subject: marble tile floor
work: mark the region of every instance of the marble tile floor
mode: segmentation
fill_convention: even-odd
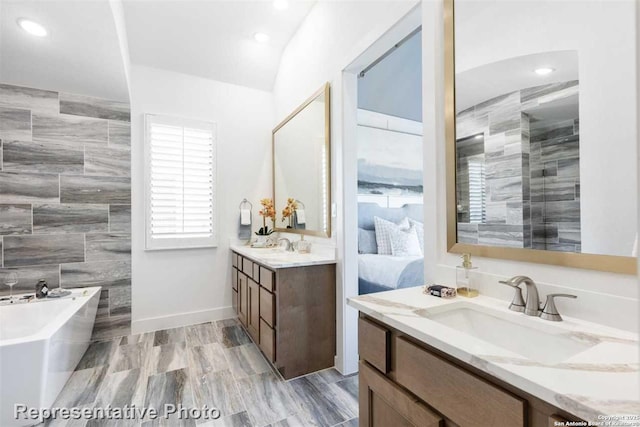
[[[181,404],[186,407],[200,408],[206,405],[220,410],[222,416],[217,420],[194,419],[180,420],[176,418],[163,419],[111,420],[49,420],[41,425],[79,427],[112,426],[141,427],[172,426],[217,427],[293,427],[304,426],[333,427],[354,427],[358,425],[358,375],[344,376],[332,368],[287,381],[283,380],[265,359],[235,318],[219,321],[119,338],[92,343],[52,407],[96,408],[129,406],[163,408],[165,404]]]

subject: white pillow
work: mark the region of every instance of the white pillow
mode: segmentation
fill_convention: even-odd
[[[393,256],[399,256],[403,257],[408,256],[424,256],[420,246],[416,229],[413,225],[408,231],[404,231],[398,228],[390,229],[390,238]]]
[[[424,254],[424,227],[423,223],[417,221],[410,218],[408,220],[411,226],[415,228],[416,232],[419,242],[422,253]]]
[[[396,224],[390,221],[385,220],[374,215],[374,222],[378,254],[383,255],[392,255],[391,244],[389,234],[389,229],[395,229],[408,230],[410,226],[407,217],[403,218],[400,222]]]

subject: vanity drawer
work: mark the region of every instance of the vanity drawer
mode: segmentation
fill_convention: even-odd
[[[275,281],[274,278],[274,273],[270,270],[260,266],[260,285],[262,286],[271,292],[273,292],[275,287],[274,286]]]
[[[275,308],[274,299],[274,295],[261,286],[260,288],[260,316],[269,326],[273,327],[275,323],[274,306]]]
[[[238,267],[238,255],[236,253],[232,252],[232,266],[236,268]]]
[[[262,318],[260,321],[260,327],[259,336],[260,334],[259,346],[270,362],[275,362],[275,332]]]
[[[232,289],[236,291],[237,291],[238,281],[238,271],[236,268],[232,268]]]
[[[242,271],[249,277],[253,277],[253,262],[246,258],[243,258],[242,265]]]
[[[395,376],[398,383],[410,390],[429,405],[460,426],[525,426],[525,403],[521,399],[450,363],[403,338],[395,337]]]
[[[365,427],[443,427],[443,420],[439,415],[433,412],[425,405],[368,364],[361,360],[359,364],[359,425]]]
[[[389,372],[390,368],[390,331],[360,316],[358,328],[358,348],[360,359],[365,360],[385,374]]]

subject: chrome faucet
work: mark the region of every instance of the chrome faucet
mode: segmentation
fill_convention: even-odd
[[[575,295],[559,293],[547,295],[547,299],[545,304],[541,312],[540,317],[543,319],[553,321],[562,321],[562,317],[557,310],[554,298],[557,297],[577,298],[577,296]]]
[[[530,278],[525,276],[516,276],[504,281],[499,281],[499,283],[514,287],[516,292],[509,308],[514,311],[523,312],[527,315],[532,316],[539,316],[543,319],[553,321],[562,321],[562,318],[558,312],[555,304],[554,297],[560,297],[577,298],[577,296],[568,294],[551,294],[547,295],[546,303],[542,309],[540,307],[539,296],[537,288],[534,281]],[[526,298],[526,303],[523,299],[521,289],[519,286],[522,282],[525,284],[527,293]]]
[[[526,276],[516,276],[504,281],[500,281],[501,284],[505,284],[517,288],[516,295],[510,307],[511,310],[524,312],[526,315],[533,316],[539,316],[540,312],[539,295],[534,281],[530,278]],[[519,285],[524,283],[526,287],[526,302],[524,302],[524,309],[522,309],[523,301]]]
[[[280,244],[280,242],[284,241],[288,244],[287,245],[285,249],[286,251],[293,252],[294,250],[293,244],[291,242],[288,238],[279,238],[277,241],[278,247]]]

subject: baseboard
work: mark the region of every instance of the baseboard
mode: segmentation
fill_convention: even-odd
[[[228,306],[215,309],[191,312],[175,314],[173,315],[142,319],[132,321],[131,329],[133,334],[138,334],[142,333],[191,325],[201,323],[231,318],[236,316],[232,307]]]

